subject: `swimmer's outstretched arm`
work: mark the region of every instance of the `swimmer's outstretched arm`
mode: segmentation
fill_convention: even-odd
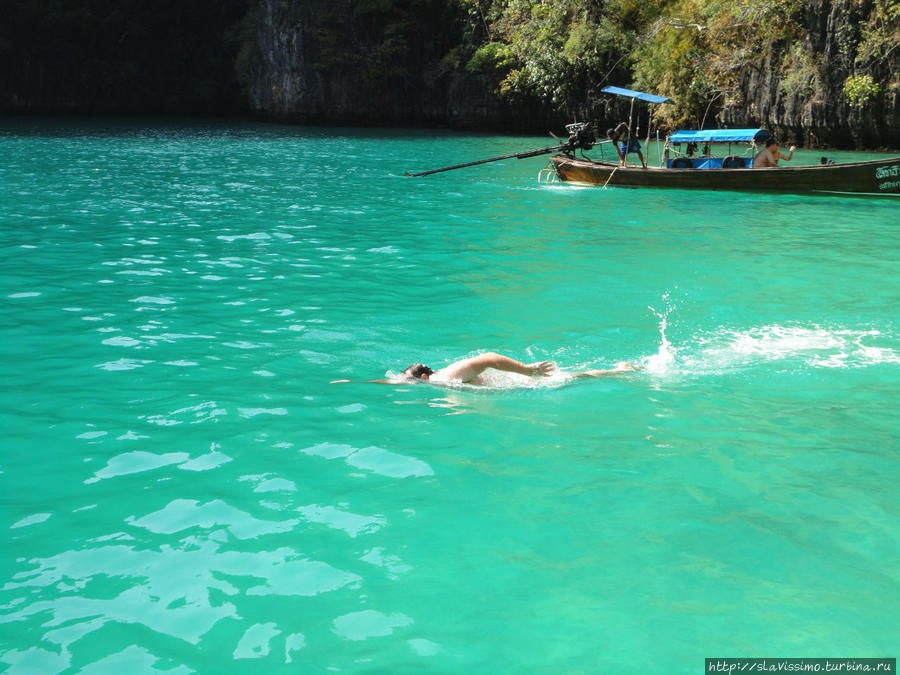
[[[456,362],[438,371],[442,378],[470,382],[488,368],[530,376],[550,376],[555,366],[553,362],[545,361],[526,364],[506,356],[492,352],[482,354]]]
[[[619,362],[614,369],[602,370],[593,370],[571,373],[571,375],[574,379],[597,378],[619,375],[620,374],[640,370],[640,366],[627,362]]]

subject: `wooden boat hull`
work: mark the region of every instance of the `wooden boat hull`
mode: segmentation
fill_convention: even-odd
[[[620,167],[616,164],[578,159],[564,155],[555,155],[549,159],[560,180],[579,184],[639,188],[653,188],[785,192],[799,193],[818,192],[900,195],[900,157],[873,161],[829,165],[748,169],[677,169],[654,167]]]

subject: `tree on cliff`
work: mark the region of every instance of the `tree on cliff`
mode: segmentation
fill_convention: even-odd
[[[661,123],[671,126],[764,126],[799,143],[865,147],[900,147],[900,8],[898,0],[467,0],[164,0],[149,4],[131,0],[0,0],[0,112],[35,112],[208,114],[246,111],[291,122],[468,126],[538,132],[578,119],[608,122],[622,116],[617,102],[599,91],[606,84],[630,86],[670,97],[677,103],[659,110]]]
[[[514,98],[523,94],[537,95],[560,111],[584,117],[602,117],[608,109],[597,91],[607,83],[628,85],[672,98],[677,104],[660,109],[659,121],[670,126],[700,127],[717,124],[764,125],[809,143],[900,147],[900,4],[895,0],[741,0],[725,3],[713,0],[597,0],[581,4],[571,0],[483,0],[478,14],[488,20],[487,41],[477,48],[468,66],[496,74],[498,95]]]

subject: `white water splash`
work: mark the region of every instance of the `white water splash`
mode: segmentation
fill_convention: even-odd
[[[691,337],[676,340],[677,346],[668,340],[667,331],[676,304],[667,291],[662,297],[662,311],[649,307],[659,322],[659,347],[657,353],[642,358],[640,362],[648,374],[656,377],[713,375],[748,369],[761,365],[781,362],[785,368],[861,368],[885,364],[900,364],[900,335],[869,328],[829,327],[818,325],[771,324],[743,329],[720,327],[712,331],[698,331]]]
[[[890,363],[900,363],[900,350],[897,338],[872,329],[829,328],[817,326],[785,325],[773,324],[739,331],[722,328],[712,334],[699,336],[695,341],[697,348],[684,363],[687,368],[697,371],[723,371],[756,364],[782,361],[814,368],[857,368]]]
[[[668,316],[676,308],[667,291],[662,298],[665,307],[663,311],[658,311],[652,307],[648,307],[657,317],[659,321],[660,345],[657,353],[643,359],[642,365],[647,372],[657,375],[662,375],[672,371],[675,367],[677,350],[669,341],[666,335],[666,330],[668,326]]]

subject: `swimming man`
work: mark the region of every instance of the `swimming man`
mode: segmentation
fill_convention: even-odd
[[[390,379],[370,380],[365,382],[397,385],[410,383],[419,380],[435,384],[465,383],[475,385],[484,385],[485,381],[481,376],[487,370],[491,369],[519,374],[533,377],[538,376],[549,377],[557,366],[554,362],[544,361],[526,364],[506,356],[492,352],[482,354],[457,361],[436,371],[424,364],[418,363],[410,366],[397,378]],[[638,366],[622,361],[614,369],[604,370],[590,370],[566,374],[572,379],[599,378],[637,370]],[[331,383],[346,383],[352,380],[338,380]]]

